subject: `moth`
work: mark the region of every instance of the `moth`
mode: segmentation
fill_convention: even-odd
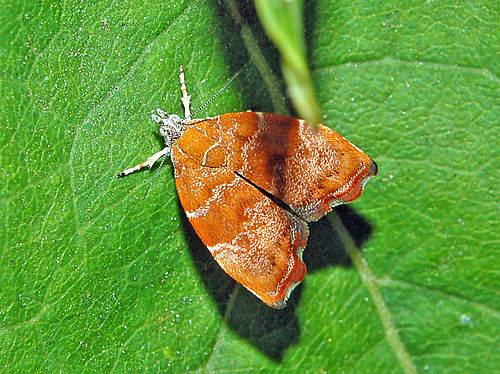
[[[337,205],[353,201],[360,196],[367,181],[377,174],[378,167],[373,159],[330,128],[320,125],[315,129],[307,121],[278,114],[254,112],[237,112],[204,119],[191,119],[190,97],[187,93],[182,66],[180,66],[180,79],[185,118],[168,114],[159,108],[152,118],[159,126],[159,132],[164,137],[165,147],[142,163],[120,173],[117,177],[122,177],[147,166],[151,168],[161,157],[170,156],[172,162],[178,195],[186,215],[196,232],[223,270],[272,308],[284,308],[291,291],[305,278],[306,270],[302,257],[309,233],[307,222],[317,221]]]

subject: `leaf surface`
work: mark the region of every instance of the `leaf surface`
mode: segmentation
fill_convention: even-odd
[[[342,208],[336,211],[360,248],[365,267],[350,265],[337,229],[324,220],[313,226],[309,245],[304,255],[309,271],[303,285],[295,290],[288,309],[272,311],[222,273],[190,226],[177,199],[171,167],[167,161],[146,198],[141,200],[154,173],[145,171],[118,181],[114,175],[155,153],[163,146],[149,113],[159,106],[170,113],[182,113],[177,74],[182,63],[194,109],[204,103],[239,69],[242,73],[200,116],[247,110],[275,111],[276,91],[285,102],[277,51],[264,35],[250,2],[238,6],[257,44],[249,48],[244,34],[221,3],[207,1],[63,3],[32,2],[1,4],[0,69],[1,73],[0,246],[0,367],[15,372],[171,371],[230,372],[238,371],[365,372],[491,372],[500,366],[498,191],[499,146],[498,15],[495,3],[486,1],[459,4],[449,1],[402,3],[307,2],[304,11],[309,60],[325,122],[377,160],[381,170],[352,209]],[[261,56],[277,86],[272,87],[251,55]]]

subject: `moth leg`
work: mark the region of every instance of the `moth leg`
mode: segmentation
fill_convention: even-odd
[[[120,178],[126,176],[147,166],[150,168],[162,157],[166,155],[170,154],[170,147],[165,147],[160,151],[151,156],[145,161],[131,168],[125,170],[118,174],[117,177]]]
[[[187,89],[185,83],[183,66],[181,65],[179,69],[179,75],[181,87],[182,94],[182,98],[181,99],[184,107],[185,113],[185,118],[189,118],[191,114],[190,113],[190,100],[191,96],[187,94]]]

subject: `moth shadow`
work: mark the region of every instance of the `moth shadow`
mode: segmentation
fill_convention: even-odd
[[[302,258],[306,264],[309,273],[331,265],[348,267],[353,265],[350,259],[337,232],[326,216],[318,221],[309,224],[310,233],[307,246]],[[349,205],[341,205],[334,208],[333,210],[338,216],[358,248],[362,248],[367,239],[370,237],[373,230],[371,225]]]
[[[301,333],[300,323],[297,317],[296,308],[300,301],[302,292],[307,285],[307,277],[292,293],[285,309],[277,310],[269,307],[242,286],[238,284],[222,270],[195,232],[178,202],[183,231],[195,266],[208,292],[213,299],[229,328],[273,360],[280,363],[287,348],[299,342]],[[241,40],[240,26],[235,24],[226,6],[221,2],[218,6],[223,33],[217,36],[218,40],[222,40],[230,52],[226,56],[226,65],[233,74],[241,70],[243,74],[231,84],[240,95],[241,107],[266,112],[274,112],[273,101],[265,85],[261,84],[260,72],[251,64],[246,63],[242,67],[242,61],[250,61],[245,48],[238,48],[245,43]],[[310,273],[327,266],[351,266],[350,260],[335,229],[327,219],[323,218],[317,222],[309,224],[310,234],[307,247],[304,252],[304,260]],[[371,232],[371,226],[349,206],[340,206],[335,209],[356,243],[360,245],[367,239]],[[264,35],[260,40],[268,45],[262,47],[266,62],[278,76],[281,70],[280,53]],[[261,28],[251,26],[260,23],[252,3],[237,2],[238,11],[255,33]],[[292,134],[285,131],[279,135],[283,144],[291,143]],[[215,34],[217,30],[208,30]],[[204,111],[210,113],[210,107]]]
[[[285,350],[290,346],[299,342],[301,331],[300,325],[295,310],[300,300],[303,287],[307,287],[307,276],[302,284],[294,290],[285,308],[281,310],[270,308],[243,287],[238,284],[222,270],[195,232],[184,213],[179,201],[179,207],[183,230],[190,249],[190,253],[197,270],[207,289],[216,304],[219,311],[231,329],[276,362],[281,362]],[[324,218],[310,225],[310,237],[303,257],[310,273],[327,266],[351,266],[351,262],[335,229],[328,219]],[[370,235],[372,231],[370,224],[352,208],[347,205],[334,208],[338,215],[356,243],[360,247]]]

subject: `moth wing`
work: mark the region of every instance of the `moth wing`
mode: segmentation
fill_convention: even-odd
[[[217,146],[211,143],[206,131],[201,127],[188,130],[172,147],[172,158],[178,195],[187,217],[200,238],[224,271],[270,306],[280,308],[285,307],[287,298],[293,289],[305,276],[306,268],[301,258],[307,240],[308,230],[306,222],[281,208],[257,188],[250,184],[231,170],[223,166],[223,156],[217,152]]]
[[[221,135],[223,145],[228,151],[227,158],[229,167],[257,186],[286,203],[294,212],[307,221],[314,221],[319,219],[336,205],[354,200],[361,195],[364,186],[369,179],[377,173],[377,165],[371,158],[340,135],[329,128],[321,125],[315,131],[310,123],[298,119],[276,114],[252,112],[242,112],[221,115],[210,120]]]

